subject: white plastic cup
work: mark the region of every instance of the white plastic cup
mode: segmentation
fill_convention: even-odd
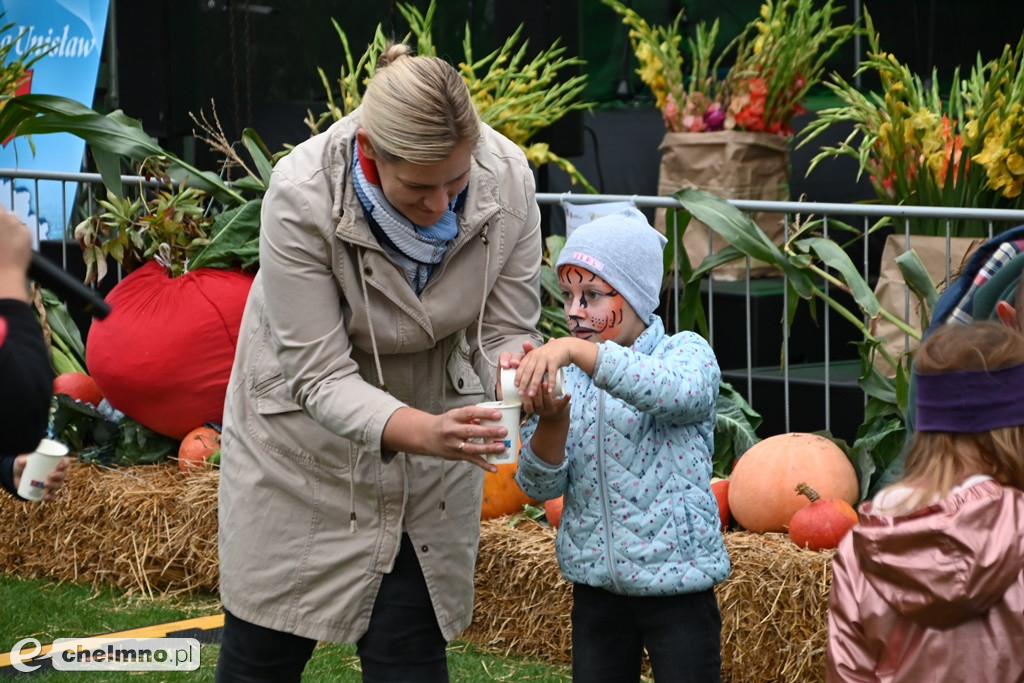
[[[519,406],[522,402],[514,382],[516,374],[516,369],[500,369],[500,379],[502,391],[502,403],[506,405],[512,405]]]
[[[514,382],[516,371],[515,369],[502,369],[500,372],[503,401],[503,403],[511,405],[521,405],[522,402]],[[564,382],[562,369],[558,368],[555,375],[554,388],[554,397],[561,397],[564,393]]]
[[[480,425],[503,425],[507,431],[506,437],[494,440],[504,443],[505,449],[502,453],[489,453],[484,456],[488,462],[494,464],[509,464],[517,462],[519,437],[518,439],[521,410],[521,404],[507,404],[501,401],[479,403],[478,407],[500,410],[502,414],[499,421],[480,419]],[[478,442],[483,442],[483,439],[477,439]]]
[[[69,450],[67,446],[57,441],[50,439],[43,439],[39,444],[34,452],[29,455],[21,477],[18,494],[22,498],[33,501],[41,501],[45,493],[44,485],[48,475],[57,468],[63,457],[67,456]]]

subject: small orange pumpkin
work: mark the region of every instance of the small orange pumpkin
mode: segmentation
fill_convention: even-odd
[[[179,470],[186,475],[190,474],[197,470],[214,465],[209,461],[212,455],[219,453],[221,445],[220,431],[210,426],[204,425],[191,430],[180,443],[177,457]]]
[[[802,482],[796,486],[797,493],[806,497],[811,502],[795,512],[789,524],[789,537],[799,547],[812,550],[835,549],[843,537],[858,521],[858,515],[848,502],[841,500],[821,497],[813,488]]]
[[[785,433],[764,439],[750,448],[736,461],[729,479],[728,502],[733,519],[745,529],[755,532],[785,532],[794,513],[809,501],[792,493],[798,483],[805,482],[819,492],[822,497],[839,499],[851,504],[856,503],[859,497],[859,482],[855,471],[845,452],[829,439],[811,433]]]
[[[564,496],[559,496],[556,498],[546,500],[544,504],[545,518],[551,527],[557,529],[559,525],[563,509],[564,500]]]

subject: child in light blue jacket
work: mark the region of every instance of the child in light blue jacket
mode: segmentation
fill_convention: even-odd
[[[573,681],[638,681],[643,650],[647,649],[656,681],[720,681],[720,615],[713,589],[731,570],[710,481],[720,371],[712,349],[702,337],[689,331],[667,336],[661,318],[654,313],[662,287],[664,237],[634,208],[579,226],[568,238],[556,264],[571,336],[552,340],[528,352],[519,366],[516,381],[525,411],[533,413],[521,431],[522,445],[516,480],[528,495],[543,500],[564,495],[564,506],[556,541],[556,554],[563,576],[573,584]],[[556,397],[550,381],[563,368],[566,394]]]

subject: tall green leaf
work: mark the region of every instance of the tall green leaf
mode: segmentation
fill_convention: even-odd
[[[210,240],[189,260],[189,268],[193,270],[204,267],[253,269],[257,264],[259,257],[259,240],[262,199],[253,199],[241,206],[222,213],[214,217]]]
[[[12,135],[20,136],[59,133],[69,133],[83,139],[93,151],[94,159],[108,189],[120,197],[121,189],[120,181],[110,185],[111,179],[120,174],[118,155],[139,163],[151,157],[158,157],[167,161],[169,174],[176,183],[187,178],[188,183],[209,193],[228,206],[243,204],[244,198],[213,173],[201,171],[162,148],[155,139],[144,132],[141,122],[126,115],[119,110],[103,115],[75,100],[55,95],[27,94],[8,99],[0,111],[0,140]]]

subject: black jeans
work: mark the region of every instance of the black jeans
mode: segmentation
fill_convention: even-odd
[[[374,605],[368,630],[357,643],[357,653],[360,657],[364,683],[447,683],[446,643],[439,628],[423,575],[408,535],[403,534],[399,553],[392,572],[385,575]],[[255,625],[240,619],[225,610],[225,622],[215,680],[220,683],[298,683],[316,644],[315,640]]]
[[[647,650],[656,683],[717,683],[721,676],[721,618],[713,588],[697,593],[668,596],[636,597],[617,595],[602,589],[574,583],[572,617],[573,680],[578,683],[630,683],[639,681],[643,650]]]

